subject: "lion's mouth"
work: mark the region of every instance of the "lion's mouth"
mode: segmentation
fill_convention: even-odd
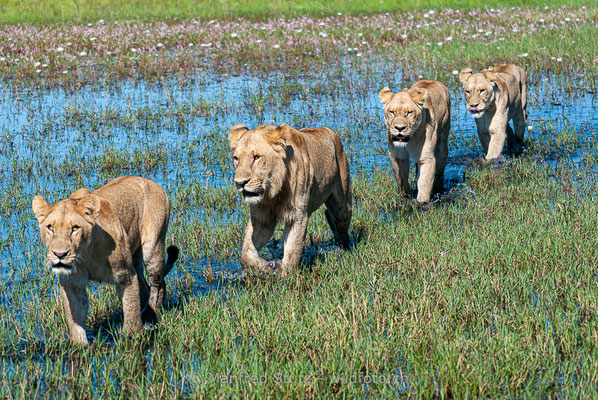
[[[482,110],[477,107],[469,107],[468,110],[469,112],[474,113],[478,113],[482,111]]]
[[[72,265],[71,264],[67,264],[60,262],[57,263],[50,266],[53,269],[59,269],[70,270],[72,269]]]
[[[394,142],[403,143],[405,143],[409,142],[410,138],[410,136],[403,136],[395,135],[397,136],[394,136],[390,139]]]
[[[261,196],[263,193],[263,189],[259,189],[255,191],[250,191],[243,189],[242,192],[243,197],[246,198],[252,198]]]

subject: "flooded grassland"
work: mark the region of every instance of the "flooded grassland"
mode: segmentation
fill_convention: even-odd
[[[596,295],[598,128],[596,76],[596,8],[443,11],[262,21],[98,22],[89,26],[4,26],[0,41],[0,271],[4,284],[0,291],[0,396],[147,397],[176,396],[289,397],[452,396],[577,397],[596,389]],[[168,279],[167,305],[158,329],[130,338],[119,335],[123,317],[112,288],[92,285],[88,335],[93,344],[89,349],[72,349],[68,344],[55,281],[44,262],[44,252],[30,206],[33,195],[42,194],[51,203],[82,187],[96,188],[119,175],[141,175],[157,181],[171,197],[172,213],[167,243],[181,247],[182,257]],[[354,200],[351,251],[336,248],[321,209],[311,217],[301,272],[289,280],[247,278],[237,262],[248,211],[234,192],[227,134],[233,124],[284,123],[295,127],[328,126],[340,134],[351,165]],[[398,198],[388,159],[378,91],[385,86],[398,91],[421,77],[441,79],[451,90],[452,116],[445,192],[424,210],[415,210],[410,199]],[[524,154],[491,166],[483,165],[474,121],[466,110],[456,70],[509,61],[529,70],[528,119]],[[280,229],[264,251],[267,257],[280,257],[282,250]]]

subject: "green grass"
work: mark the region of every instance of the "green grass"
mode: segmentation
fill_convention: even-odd
[[[322,16],[343,13],[347,14],[390,12],[401,10],[448,7],[465,9],[478,8],[483,4],[475,0],[453,0],[449,1],[431,0],[393,0],[377,1],[371,0],[347,1],[333,0],[329,1],[289,0],[274,1],[270,0],[235,1],[219,0],[151,0],[147,1],[137,0],[119,0],[115,1],[101,0],[64,1],[50,0],[4,0],[0,6],[0,23],[20,23],[79,22],[95,21],[99,19],[110,20],[136,19],[153,20],[168,18],[215,18],[252,17],[267,18],[273,16],[294,16],[307,15]],[[529,7],[549,5],[554,6],[574,6],[591,5],[587,0],[490,0],[483,3],[485,7],[501,7],[522,6]]]
[[[244,290],[227,290],[203,296],[192,295],[164,312],[159,330],[129,338],[118,336],[121,319],[115,294],[104,285],[92,295],[89,321],[94,332],[103,332],[90,349],[81,350],[70,347],[64,335],[66,328],[56,297],[53,279],[47,273],[39,276],[37,284],[44,296],[31,296],[25,284],[13,300],[25,313],[25,325],[1,307],[2,396],[28,397],[32,394],[69,393],[77,398],[94,396],[148,398],[190,396],[249,398],[289,398],[388,397],[399,394],[415,397],[495,398],[504,396],[530,398],[596,396],[597,324],[596,260],[598,256],[596,187],[589,193],[570,183],[584,180],[585,169],[565,165],[555,168],[525,158],[511,162],[501,169],[473,169],[455,201],[423,211],[412,211],[408,202],[396,200],[394,182],[387,171],[354,176],[355,214],[353,230],[361,229],[363,238],[350,252],[331,251],[294,279],[258,281],[252,278]],[[244,229],[236,223],[206,230],[219,247],[237,247]],[[321,211],[312,216],[308,238],[316,242],[330,239]],[[176,196],[175,211],[213,196],[206,192],[194,198]],[[190,278],[169,279],[170,293],[182,293]],[[175,228],[171,236],[189,238],[190,231],[202,225],[190,222],[188,227]],[[236,201],[223,193],[219,214],[236,207]],[[188,185],[176,182],[171,190],[181,194]],[[106,334],[116,335],[116,344],[105,343]]]
[[[0,4],[0,21],[57,22],[52,26],[7,27],[0,41],[6,62],[0,63],[0,260],[3,283],[0,287],[0,398],[392,398],[598,398],[598,301],[596,260],[598,256],[598,142],[595,122],[581,125],[596,98],[596,7],[543,10],[544,2],[515,21],[505,12],[461,13],[462,25],[455,29],[452,14],[440,11],[427,18],[422,11],[391,16],[388,20],[439,22],[413,31],[413,42],[370,22],[381,16],[352,20],[334,16],[331,29],[310,21],[288,28],[284,21],[265,33],[258,22],[231,23],[239,37],[231,38],[228,24],[203,33],[191,23],[95,24],[96,19],[106,19],[254,15],[259,19],[269,3],[209,3],[209,7],[180,3],[162,3],[107,8],[104,2],[53,3],[42,1]],[[181,247],[181,258],[168,279],[167,303],[158,328],[132,337],[121,336],[122,312],[112,287],[92,284],[87,329],[94,338],[91,348],[70,347],[56,280],[44,266],[44,252],[30,207],[36,193],[53,202],[81,187],[94,188],[119,175],[143,175],[159,182],[169,195],[173,209],[167,242]],[[351,163],[354,203],[351,252],[335,248],[322,209],[311,216],[305,247],[305,262],[297,276],[287,280],[249,278],[244,285],[218,284],[218,271],[226,262],[237,262],[249,212],[233,190],[227,131],[237,121],[253,126],[271,119],[298,127],[328,124],[339,132]],[[398,91],[421,76],[443,80],[453,93],[450,160],[459,184],[439,202],[419,211],[410,199],[398,198],[386,154],[377,91],[386,84]],[[531,130],[526,133],[526,153],[495,169],[469,159],[482,155],[471,117],[463,118],[462,89],[452,70],[507,61],[520,63],[530,75],[529,105]],[[324,9],[316,3],[278,3],[284,16],[396,10],[397,2],[332,2]],[[282,232],[279,228],[263,255],[280,258]],[[471,42],[468,37],[480,27],[492,26],[493,35]],[[560,24],[558,29],[535,29],[539,18]],[[263,45],[271,36],[280,49],[264,51]],[[204,41],[215,45],[204,53],[195,51]],[[94,21],[88,32],[76,23]],[[345,47],[360,47],[348,54]]]

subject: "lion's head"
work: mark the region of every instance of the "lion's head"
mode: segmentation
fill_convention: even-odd
[[[379,97],[384,104],[385,122],[390,141],[396,146],[404,145],[410,140],[421,125],[423,120],[423,108],[428,97],[427,90],[423,88],[416,88],[404,89],[397,93],[393,94],[389,88],[385,87],[379,93]]]
[[[47,249],[47,259],[53,273],[60,275],[69,275],[76,270],[77,262],[90,243],[91,233],[100,210],[101,201],[87,189],[80,189],[67,198],[53,205],[49,205],[42,196],[38,195],[32,200],[32,208],[38,223],[42,240]]]
[[[243,196],[243,200],[250,204],[257,204],[272,199],[281,191],[286,175],[286,164],[285,137],[289,132],[290,128],[285,124],[279,126],[263,125],[251,130],[241,123],[232,127],[229,137],[230,145],[233,155],[233,161],[235,169],[234,182],[237,189]]]
[[[495,100],[495,91],[498,90],[496,83],[497,76],[492,68],[486,69],[474,74],[471,68],[464,68],[460,74],[460,79],[463,84],[468,111],[471,112],[474,118],[479,118],[483,115],[487,108],[493,104]]]

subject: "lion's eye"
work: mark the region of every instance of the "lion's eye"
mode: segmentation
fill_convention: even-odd
[[[484,89],[480,89],[480,93],[483,93],[487,90]]]
[[[80,229],[80,227],[75,225],[75,226],[72,227],[71,233],[77,233]]]
[[[238,161],[238,157],[234,156],[232,158],[234,162],[237,162]]]
[[[389,112],[389,114],[394,116],[395,114],[396,113],[392,110],[387,111]]]
[[[54,227],[51,225],[47,225],[48,232],[49,231],[53,233],[54,231]]]
[[[467,90],[464,92],[469,95],[471,93],[469,92],[471,91]]]
[[[408,112],[407,110],[407,115],[414,113],[413,112],[413,110],[409,110]]]
[[[253,161],[256,161],[260,159],[262,157],[259,155],[254,155],[253,159],[255,160]]]

